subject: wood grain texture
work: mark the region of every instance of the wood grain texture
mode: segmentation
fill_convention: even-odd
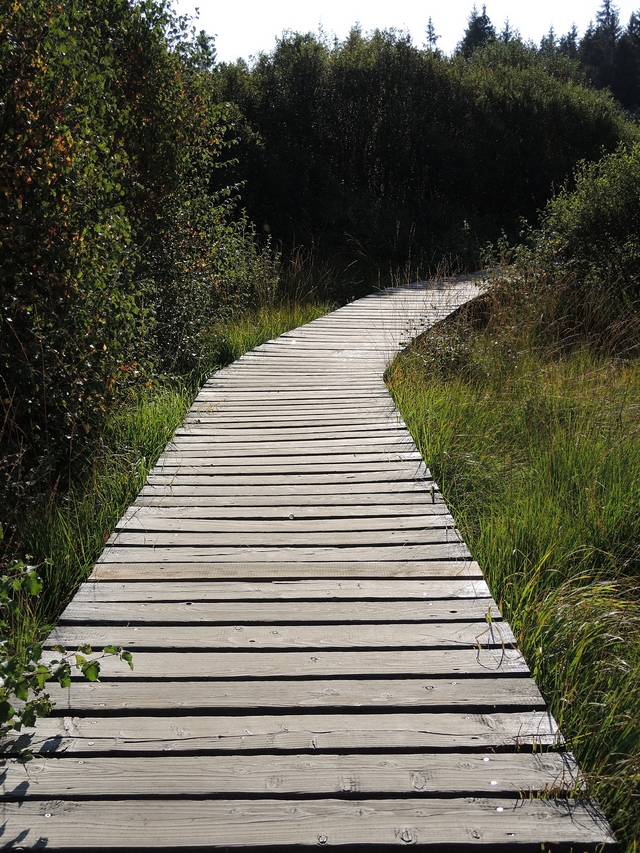
[[[128,625],[83,626],[79,627],[59,625],[52,633],[47,642],[72,647],[88,644],[98,650],[110,645],[122,646],[132,651],[141,650],[150,651],[188,649],[199,651],[241,649],[258,651],[266,649],[329,649],[333,650],[366,649],[422,649],[475,647],[498,648],[515,645],[515,639],[508,624],[495,621],[490,625],[480,621],[469,623],[462,623],[419,625],[394,622],[385,624],[372,624],[284,625],[280,624],[220,626],[216,624],[200,625],[190,622],[180,625],[173,624],[168,632],[166,626],[145,624],[135,627]]]
[[[76,754],[196,752],[296,751],[377,750],[479,750],[514,749],[529,750],[545,746],[557,746],[561,740],[555,723],[546,712],[517,712],[508,713],[403,713],[301,714],[212,716],[206,715],[88,717],[80,716],[43,719],[34,734],[20,734],[14,739],[17,745],[26,745],[40,754]]]
[[[483,598],[444,599],[440,600],[344,601],[325,600],[319,601],[203,601],[187,599],[175,602],[162,602],[154,599],[150,602],[94,602],[72,600],[61,616],[59,625],[75,624],[81,627],[93,624],[173,625],[186,624],[194,626],[198,624],[238,626],[242,624],[265,623],[272,626],[284,623],[309,625],[315,622],[333,625],[343,625],[349,630],[359,631],[363,627],[358,623],[390,623],[396,628],[403,622],[414,622],[423,627],[444,620],[455,623],[472,620],[483,621],[491,608],[491,615],[495,620],[500,618],[497,605]]]
[[[0,797],[4,799],[84,798],[88,789],[98,798],[138,796],[148,794],[149,779],[154,778],[154,796],[159,797],[192,796],[232,796],[365,795],[385,791],[388,795],[421,796],[463,795],[470,796],[515,796],[553,789],[559,791],[573,791],[581,778],[575,760],[570,754],[495,754],[491,756],[431,753],[393,754],[258,755],[241,757],[222,755],[211,756],[87,757],[83,762],[35,757],[31,762],[6,762],[0,782]]]
[[[304,601],[348,599],[354,601],[364,601],[368,599],[383,599],[392,603],[396,600],[427,599],[431,603],[439,600],[476,599],[484,602],[485,606],[497,609],[484,580],[361,580],[324,578],[320,580],[271,581],[250,583],[241,581],[159,582],[84,582],[74,597],[74,605],[84,602],[138,602],[233,601],[248,602],[254,600],[274,601],[290,599]]]
[[[342,554],[343,559],[331,562],[289,561],[264,562],[243,560],[239,562],[217,561],[181,562],[170,560],[163,562],[155,562],[153,548],[145,555],[140,549],[132,561],[120,561],[112,555],[109,561],[99,562],[94,568],[90,579],[98,581],[139,580],[159,581],[172,580],[197,581],[207,579],[268,579],[333,578],[483,578],[477,562],[468,559],[396,561],[383,562],[364,560],[358,562]]]
[[[51,694],[56,703],[56,713],[109,714],[137,711],[162,711],[175,714],[190,710],[215,712],[237,710],[269,712],[291,709],[308,710],[316,708],[328,712],[341,709],[429,710],[434,711],[459,710],[483,712],[523,710],[545,710],[544,700],[532,679],[525,676],[466,677],[457,674],[451,677],[373,678],[329,679],[264,679],[248,681],[209,680],[193,681],[161,679],[160,683],[153,681],[104,680],[99,682],[74,681],[69,688],[51,687]]]
[[[349,845],[349,849],[366,849],[367,845],[386,845],[402,847],[412,844],[436,848],[444,837],[449,844],[515,851],[523,843],[531,850],[531,839],[543,838],[546,845],[564,845],[564,850],[596,851],[596,846],[615,842],[598,806],[592,801],[503,798],[441,799],[437,800],[323,800],[199,800],[153,799],[124,801],[70,802],[59,799],[3,805],[4,836],[12,846],[27,845],[29,850],[46,845],[47,850],[91,850],[91,843],[112,849],[183,849],[186,838],[190,848],[212,849],[292,845],[311,848]]]
[[[328,677],[348,677],[356,674],[362,677],[388,677],[428,675],[454,677],[461,675],[486,676],[501,674],[519,674],[528,673],[527,665],[519,651],[507,648],[470,649],[369,651],[362,653],[355,651],[326,651],[300,652],[296,651],[226,652],[136,652],[134,672],[119,660],[108,657],[101,662],[103,678],[142,679],[262,678],[287,677],[309,678]],[[56,652],[44,652],[44,660],[56,659]]]

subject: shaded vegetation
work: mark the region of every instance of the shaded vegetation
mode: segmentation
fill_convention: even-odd
[[[355,28],[342,43],[331,43],[318,35],[284,34],[271,54],[259,56],[252,67],[241,61],[216,68],[216,84],[221,99],[234,103],[235,129],[239,138],[236,180],[246,182],[241,192],[250,217],[286,243],[311,243],[359,264],[361,268],[404,262],[411,255],[415,268],[434,269],[445,255],[461,266],[477,263],[478,245],[504,231],[516,235],[523,216],[533,223],[553,190],[565,182],[579,160],[595,160],[638,133],[609,95],[586,86],[579,65],[558,51],[541,51],[516,39],[486,39],[485,46],[450,58],[435,50],[414,48],[408,35],[388,30],[366,35]]]

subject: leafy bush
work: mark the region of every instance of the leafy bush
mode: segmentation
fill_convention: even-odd
[[[165,0],[98,0],[90,4],[75,0],[61,5],[50,0],[0,0],[0,174],[0,230],[3,250],[0,259],[0,493],[7,533],[11,532],[9,515],[26,502],[68,488],[100,436],[108,410],[122,389],[137,381],[152,381],[160,370],[191,370],[199,363],[199,336],[208,322],[247,302],[255,279],[261,289],[275,276],[269,248],[259,249],[245,219],[236,222],[221,178],[227,130],[226,109],[216,102],[209,66],[212,58],[210,40],[190,34],[187,21],[176,17]]]
[[[597,277],[616,278],[626,294],[636,298],[640,297],[640,143],[620,148],[597,162],[581,164],[575,176],[575,189],[563,189],[549,204],[544,221],[544,229],[539,239],[539,248],[552,252],[565,266],[590,279]]]

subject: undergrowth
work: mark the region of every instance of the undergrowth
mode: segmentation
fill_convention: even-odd
[[[391,365],[387,378],[400,411],[441,488],[472,553],[482,566],[489,584],[564,735],[583,766],[593,796],[599,800],[623,845],[631,852],[640,842],[640,440],[639,307],[630,300],[624,313],[618,311],[624,288],[600,277],[598,287],[581,280],[582,298],[575,275],[533,263],[535,254],[501,272],[486,293],[422,337]]]
[[[142,486],[148,473],[187,411],[204,377],[212,371],[229,363],[248,350],[290,329],[311,321],[331,309],[331,304],[317,300],[307,304],[287,298],[283,300],[275,298],[269,303],[265,300],[254,308],[210,327],[198,371],[184,377],[159,377],[145,385],[131,387],[110,413],[99,443],[94,447],[90,463],[74,473],[72,487],[58,494],[54,491],[41,495],[37,503],[23,513],[14,537],[13,547],[36,565],[45,585],[45,594],[39,598],[37,607],[21,607],[14,620],[13,633],[17,644],[31,641],[50,625],[80,582],[87,577],[115,524]]]

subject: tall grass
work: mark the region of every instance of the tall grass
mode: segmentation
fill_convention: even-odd
[[[486,295],[423,337],[389,368],[389,385],[403,416],[452,509],[463,534],[486,577],[553,712],[624,846],[635,851],[640,843],[640,359],[615,355],[617,350],[630,351],[633,336],[628,315],[619,328],[599,326],[597,335],[576,320],[577,308],[556,279],[554,288],[535,288],[512,271]]]

